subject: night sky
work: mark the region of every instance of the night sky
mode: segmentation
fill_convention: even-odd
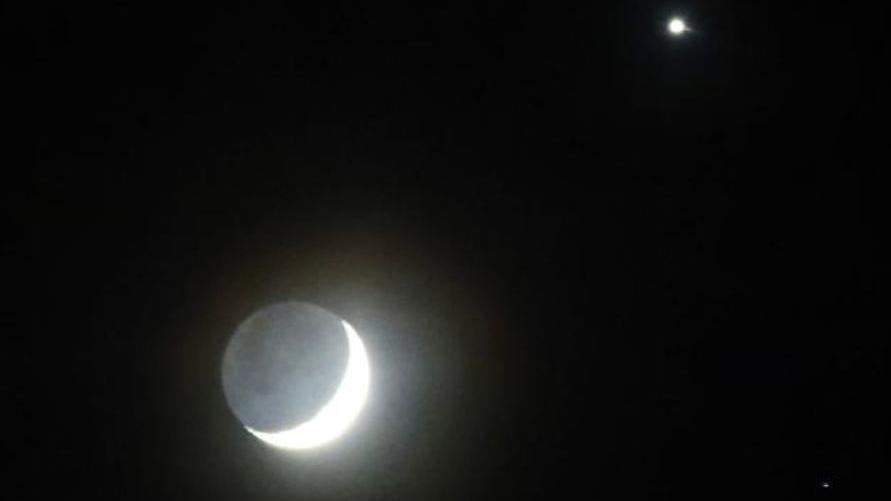
[[[207,8],[24,2],[3,7],[6,148],[4,181],[7,313],[3,350],[7,475],[11,498],[150,500],[791,499],[881,499],[890,491],[889,334],[889,143],[888,12],[863,2],[630,1],[549,3],[487,2],[387,6],[377,2]],[[368,345],[373,374],[370,402],[349,435],[321,450],[295,455],[271,449],[247,434],[226,406],[219,378],[223,349],[240,321],[261,307],[285,299],[313,302],[351,321]],[[695,31],[671,38],[665,26],[673,14],[683,15]]]

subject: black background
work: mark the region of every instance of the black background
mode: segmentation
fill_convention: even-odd
[[[846,3],[692,1],[543,3],[491,2],[399,5],[324,3],[313,6],[224,8],[20,3],[3,8],[8,153],[4,181],[9,228],[5,349],[8,459],[15,463],[6,483],[26,496],[87,494],[94,499],[563,499],[813,498],[880,499],[888,489],[888,249],[883,240],[887,226],[887,15],[883,8]],[[322,450],[296,456],[267,448],[245,433],[223,403],[218,367],[226,341],[240,321],[259,307],[286,298],[314,302],[351,320],[368,344],[375,378],[368,407],[350,435]],[[678,12],[696,29],[680,39],[667,36],[665,22]]]

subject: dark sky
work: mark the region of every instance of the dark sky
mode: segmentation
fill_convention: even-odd
[[[83,494],[89,499],[339,500],[598,499],[881,499],[887,491],[891,442],[887,398],[889,363],[888,135],[888,12],[861,2],[737,2],[711,0],[680,3],[631,1],[522,5],[517,2],[397,6],[321,2],[315,6],[223,8],[18,3],[2,13],[9,151],[5,165],[8,264],[4,394],[11,419],[4,441],[14,499]],[[243,318],[267,304],[290,299],[313,302],[349,319],[368,343],[374,376],[370,402],[352,433],[320,452],[294,456],[267,448],[244,432],[224,402],[218,369],[226,341]],[[678,40],[666,35],[665,24],[673,12],[684,14],[696,31]]]

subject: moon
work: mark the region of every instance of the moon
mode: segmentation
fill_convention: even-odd
[[[227,346],[223,359],[222,370],[223,389],[228,404],[245,429],[263,442],[278,448],[297,450],[316,448],[330,442],[343,435],[357,419],[368,397],[370,382],[370,365],[366,349],[359,335],[348,322],[321,308],[306,303],[289,302],[275,304],[259,310],[241,323]]]
[[[670,20],[668,24],[668,30],[672,35],[679,36],[690,30],[685,21],[681,18],[675,17]]]

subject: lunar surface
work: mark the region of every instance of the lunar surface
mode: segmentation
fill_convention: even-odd
[[[239,325],[224,354],[222,368],[222,380],[225,397],[234,414],[249,432],[273,446],[297,449],[319,446],[341,435],[357,417],[367,397],[369,381],[369,364],[364,346],[358,334],[348,323],[322,308],[305,303],[287,302],[272,305],[256,312]]]
[[[689,30],[689,29],[684,20],[679,18],[673,18],[668,25],[668,29],[671,34],[678,36],[683,34]]]

